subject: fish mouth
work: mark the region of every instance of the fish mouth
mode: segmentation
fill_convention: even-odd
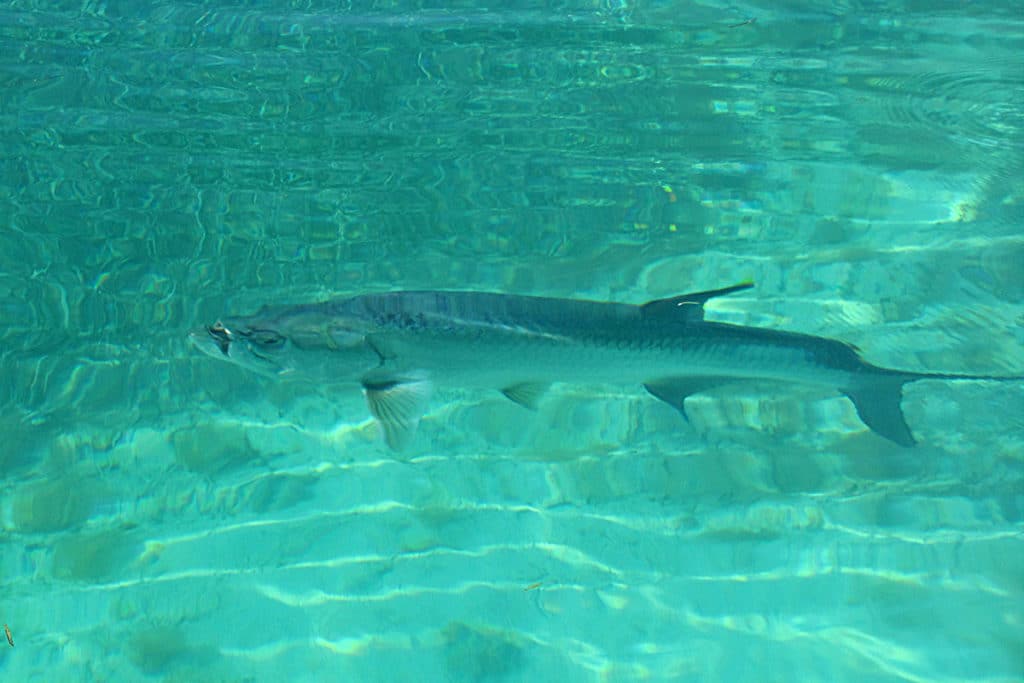
[[[215,350],[226,358],[230,357],[229,351],[234,339],[234,334],[220,320],[212,325],[196,328],[189,332],[189,340],[209,355],[215,355]]]
[[[204,327],[191,330],[188,334],[189,342],[205,354],[215,358],[224,359],[229,358],[230,343],[230,339],[218,338],[212,331],[212,327]]]
[[[247,335],[243,332],[237,336],[220,321],[214,324],[191,329],[188,334],[188,341],[204,354],[221,361],[227,361],[264,375],[273,376],[284,374],[288,369],[277,360],[257,351],[247,340]]]
[[[224,356],[229,356],[228,351],[233,340],[231,332],[219,321],[212,325],[206,328],[207,332],[214,343]]]
[[[229,329],[224,327],[222,323],[218,322],[212,325],[188,331],[188,341],[208,355],[221,358],[229,358],[231,345],[234,340]]]

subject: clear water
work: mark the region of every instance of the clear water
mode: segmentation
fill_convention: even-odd
[[[921,445],[905,450],[867,433],[845,398],[785,388],[738,387],[692,397],[689,424],[637,388],[558,386],[534,415],[494,394],[450,392],[437,396],[411,450],[398,458],[382,447],[358,392],[277,383],[198,355],[185,341],[189,327],[264,305],[399,288],[453,288],[636,301],[755,279],[758,288],[712,305],[715,320],[829,336],[856,344],[873,363],[917,371],[1020,374],[1024,368],[1024,21],[1019,1],[535,2],[165,3],[31,1],[0,6],[0,572],[0,614],[16,645],[0,647],[3,681],[914,681],[1007,681],[1024,679],[1024,388],[1022,383],[922,382],[908,388],[903,407]]]

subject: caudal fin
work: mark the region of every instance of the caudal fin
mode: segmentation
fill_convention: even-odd
[[[851,399],[861,420],[873,431],[881,436],[894,442],[901,446],[908,447],[915,445],[916,441],[906,422],[901,408],[902,390],[904,383],[914,378],[899,375],[866,377],[856,388],[845,389],[843,393]]]

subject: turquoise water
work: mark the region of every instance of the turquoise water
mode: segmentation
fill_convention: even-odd
[[[637,302],[754,279],[757,288],[710,304],[713,320],[816,334],[856,344],[874,364],[917,371],[1017,375],[1024,370],[1024,28],[1019,2],[549,2],[151,3],[9,2],[0,7],[0,359],[0,614],[16,645],[0,647],[3,681],[973,681],[989,683],[1024,680],[1024,384],[928,381],[908,386],[903,407],[920,445],[905,450],[866,431],[846,398],[789,387],[729,387],[689,399],[690,424],[636,387],[556,386],[535,415],[490,392],[446,391],[435,397],[412,448],[396,456],[382,445],[357,390],[281,383],[205,357],[187,344],[188,328],[260,306],[395,289],[466,289]]]

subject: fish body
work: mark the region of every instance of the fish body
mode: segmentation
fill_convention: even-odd
[[[497,389],[515,402],[533,408],[552,382],[640,385],[684,414],[687,395],[738,381],[768,381],[809,385],[842,392],[852,400],[862,420],[875,432],[905,447],[916,443],[899,407],[904,383],[924,379],[1022,379],[905,372],[878,367],[863,361],[852,346],[823,337],[705,321],[704,305],[708,300],[752,287],[748,282],[723,289],[687,294],[641,305],[476,292],[417,291],[371,294],[307,305],[266,308],[254,316],[225,321],[191,332],[192,340],[207,353],[267,373],[357,383],[364,389],[370,411],[383,427],[386,441],[393,448],[401,448],[411,439],[434,385]]]

